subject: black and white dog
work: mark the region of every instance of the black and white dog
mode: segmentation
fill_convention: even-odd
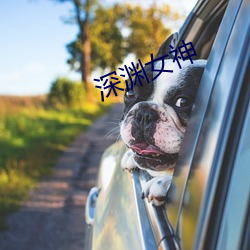
[[[121,164],[123,169],[131,170],[136,167],[146,170],[153,178],[147,182],[142,191],[142,197],[148,197],[148,200],[155,205],[160,205],[164,203],[170,186],[180,147],[185,131],[196,93],[206,62],[205,60],[194,60],[192,65],[189,60],[181,61],[182,70],[177,63],[173,63],[173,59],[169,56],[164,62],[164,69],[169,70],[173,70],[173,73],[162,72],[153,82],[148,83],[145,81],[141,87],[138,81],[132,90],[127,90],[124,97],[125,105],[124,115],[120,124],[120,132],[123,140],[130,150],[124,156]],[[175,47],[178,39],[178,34],[174,33],[163,43],[155,58],[158,58],[167,54],[170,50],[170,45]],[[151,80],[158,72],[151,72],[151,66],[146,65],[145,70]],[[160,69],[163,61],[161,60],[155,62],[154,69]]]

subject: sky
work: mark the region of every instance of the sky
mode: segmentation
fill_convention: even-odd
[[[57,77],[66,76],[75,80],[80,80],[80,75],[70,70],[69,66],[66,62],[69,57],[65,45],[74,40],[78,31],[77,26],[65,24],[62,19],[68,16],[72,6],[70,3],[55,3],[49,0],[1,0],[0,5],[0,95],[38,95],[48,93],[51,84]],[[158,2],[171,3],[175,4],[174,8],[186,12],[190,11],[196,0],[167,0]],[[150,4],[157,1],[143,1]],[[100,1],[111,3],[113,1]],[[126,1],[130,3],[135,1]]]

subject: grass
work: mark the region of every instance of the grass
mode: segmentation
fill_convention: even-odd
[[[59,155],[74,138],[91,125],[94,120],[107,109],[111,105],[97,104],[91,104],[85,103],[84,108],[72,109],[65,108],[57,109],[49,108],[44,105],[46,97],[6,97],[0,96],[0,229],[5,229],[6,225],[4,222],[7,214],[17,209],[22,201],[28,197],[28,192],[42,176],[50,174],[52,167],[56,162]]]

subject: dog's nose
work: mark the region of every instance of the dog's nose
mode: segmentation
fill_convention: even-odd
[[[140,109],[136,112],[135,117],[135,122],[136,124],[139,128],[144,129],[149,127],[159,118],[158,114],[155,110],[147,109]]]

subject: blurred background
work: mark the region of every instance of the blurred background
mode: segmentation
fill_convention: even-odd
[[[149,61],[151,53],[155,54],[163,41],[173,32],[178,30],[196,2],[195,0],[163,1],[125,1],[105,0],[101,1],[93,0],[22,0],[14,1],[2,0],[0,4],[0,30],[1,34],[0,45],[0,192],[0,230],[6,229],[5,218],[8,213],[17,209],[22,201],[28,197],[28,190],[35,186],[40,177],[51,173],[51,168],[65,148],[73,139],[91,125],[95,119],[109,109],[116,102],[122,101],[123,92],[118,90],[118,96],[111,95],[102,102],[100,89],[96,89],[92,79],[98,79],[103,75],[116,70],[124,65],[129,65],[139,59],[144,63]]]

